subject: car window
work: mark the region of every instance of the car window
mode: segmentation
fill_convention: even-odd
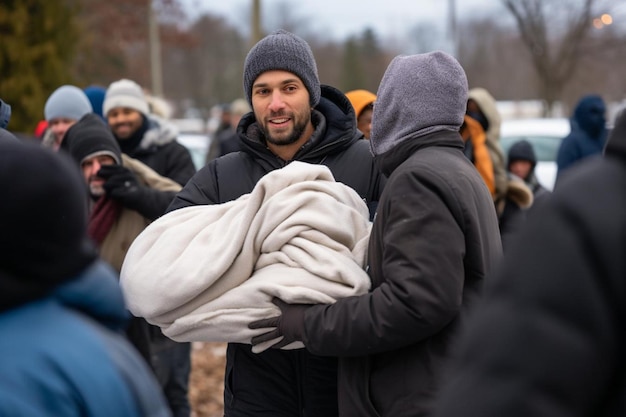
[[[560,143],[563,137],[522,135],[520,136],[514,136],[500,137],[501,145],[505,156],[507,155],[511,146],[515,143],[521,140],[526,140],[531,143],[535,152],[538,161],[555,161]]]
[[[177,136],[177,141],[187,148],[191,155],[194,164],[197,170],[201,169],[205,164],[208,150],[211,140],[209,136],[200,134],[192,134],[182,133]]]

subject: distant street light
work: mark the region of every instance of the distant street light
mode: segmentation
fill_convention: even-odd
[[[594,18],[593,23],[594,27],[598,29],[600,29],[613,23],[613,19],[611,15],[609,14],[604,14],[597,18]]]

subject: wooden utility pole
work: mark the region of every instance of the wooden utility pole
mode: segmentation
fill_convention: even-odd
[[[151,86],[151,92],[153,96],[163,97],[163,89],[161,59],[160,37],[159,34],[158,20],[153,5],[153,1],[151,0],[149,3],[148,19],[149,17],[149,34],[150,56]]]
[[[457,58],[458,58],[458,40],[457,29],[456,8],[456,4],[455,0],[449,0],[448,5],[448,39],[450,43],[451,54]]]
[[[256,44],[263,36],[261,25],[261,0],[252,0],[251,26],[251,45]]]

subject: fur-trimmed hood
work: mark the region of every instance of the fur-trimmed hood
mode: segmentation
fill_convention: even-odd
[[[526,209],[532,206],[533,200],[533,194],[531,189],[525,184],[523,180],[513,174],[509,174],[508,181],[508,185],[506,194],[506,198],[512,201],[516,204],[522,209]]]
[[[150,114],[152,115],[147,116],[148,128],[143,137],[138,148],[147,150],[153,147],[159,147],[175,141],[178,134],[178,128],[173,124],[157,116]]]

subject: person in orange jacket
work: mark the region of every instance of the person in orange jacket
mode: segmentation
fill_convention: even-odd
[[[486,143],[486,135],[484,130],[478,121],[465,114],[464,119],[460,132],[465,144],[465,154],[472,162],[477,169],[480,175],[484,181],[492,196],[494,198],[496,190],[493,164]]]

